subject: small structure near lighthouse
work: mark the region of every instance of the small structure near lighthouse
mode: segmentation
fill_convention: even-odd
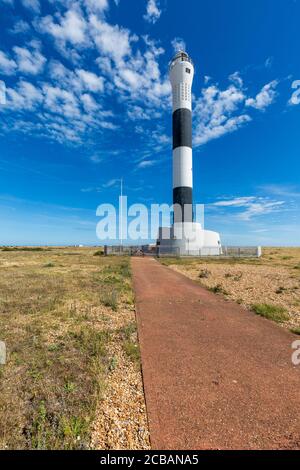
[[[216,256],[222,254],[220,235],[216,232],[204,230],[201,224],[194,221],[193,206],[193,166],[192,143],[192,86],[194,75],[194,67],[191,59],[186,52],[179,51],[170,63],[170,79],[172,87],[173,103],[173,199],[174,217],[173,226],[166,228],[160,227],[157,245],[160,254],[175,254],[181,256],[207,256],[211,255]]]

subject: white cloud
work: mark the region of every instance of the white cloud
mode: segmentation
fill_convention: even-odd
[[[40,4],[39,0],[22,0],[22,2],[23,6],[31,10],[35,13],[39,14],[40,12]]]
[[[202,96],[196,101],[194,115],[195,113],[195,123],[196,127],[194,141],[196,146],[202,145],[210,141],[218,138],[228,133],[234,132],[245,124],[251,121],[251,117],[246,114],[239,114],[239,107],[245,102],[245,96],[243,90],[234,85],[230,85],[226,90],[220,90],[215,84],[202,90]]]
[[[125,57],[131,55],[131,42],[137,39],[136,37],[131,35],[130,31],[117,25],[111,25],[106,22],[95,15],[91,15],[89,21],[91,29],[91,33],[95,43],[100,53],[109,57],[118,64],[121,64]]]
[[[173,48],[175,53],[177,53],[179,51],[186,51],[186,45],[185,41],[181,38],[180,38],[177,37],[172,40],[171,44]]]
[[[233,82],[236,85],[241,88],[243,85],[243,81],[241,77],[240,78],[240,73],[237,71],[229,76],[229,80]]]
[[[15,89],[9,88],[7,90],[7,107],[12,110],[33,110],[36,106],[42,102],[43,98],[42,91],[27,81],[21,80],[17,85]]]
[[[250,197],[245,197],[235,198],[231,200],[225,200],[214,203],[215,206],[222,207],[243,207],[248,204],[253,202],[256,198],[252,196]]]
[[[148,120],[152,119],[152,118],[151,114],[146,112],[142,107],[132,105],[134,106],[129,106],[129,108],[127,112],[128,117],[132,120]]]
[[[248,197],[241,197],[228,200],[219,201],[213,204],[214,206],[227,208],[234,209],[245,208],[242,212],[237,213],[236,218],[245,221],[249,221],[254,218],[260,216],[267,215],[276,212],[281,211],[283,206],[286,203],[283,201],[270,200],[269,198],[265,198],[254,196]]]
[[[5,53],[0,50],[0,72],[5,75],[12,75],[16,72],[17,66],[16,62],[12,59]]]
[[[282,210],[282,206],[285,204],[284,201],[273,201],[269,202],[265,201],[257,201],[259,202],[254,202],[250,204],[248,208],[242,213],[239,215],[239,219],[247,221],[250,220],[255,217],[265,215],[272,213],[277,212]]]
[[[200,97],[195,104],[195,122],[196,130],[194,138],[194,142],[196,146],[203,145],[210,141],[235,131],[239,129],[252,120],[252,117],[245,111],[245,107],[249,109],[254,108],[261,110],[265,110],[274,100],[277,95],[276,88],[279,81],[275,80],[264,86],[261,91],[255,98],[247,97],[243,81],[238,71],[227,77],[231,83],[225,90],[221,90],[216,84],[203,89]],[[210,79],[208,76],[205,81],[206,85]]]
[[[54,113],[61,114],[69,118],[80,118],[80,114],[79,105],[78,101],[73,92],[62,89],[58,87],[54,87],[46,83],[43,88],[45,96],[45,108]]]
[[[159,9],[159,4],[158,0],[148,0],[147,6],[147,10],[145,16],[144,14],[144,19],[148,22],[153,24],[157,22],[160,17],[162,12],[160,8]]]
[[[103,184],[103,188],[107,188],[106,189],[114,187],[118,185],[120,185],[121,181],[120,179],[112,179],[107,182],[108,183]]]
[[[278,196],[285,197],[289,199],[298,198],[300,198],[300,187],[287,185],[279,184],[268,184],[270,185],[265,185],[260,187],[260,189],[264,191],[265,193],[269,193]]]
[[[144,39],[146,48],[146,52],[142,53],[139,48],[135,54],[132,49],[131,44],[136,42],[137,38],[131,35],[128,30],[113,27],[100,21],[94,17],[91,20],[96,29],[92,33],[101,55],[97,62],[103,74],[107,76],[107,80],[108,86],[114,87],[121,96],[125,99],[134,100],[137,106],[142,101],[145,112],[147,112],[146,108],[158,107],[162,109],[170,105],[171,87],[167,76],[162,78],[158,61],[159,56],[163,54],[164,50],[146,37]]]
[[[19,72],[23,72],[29,74],[35,75],[43,71],[44,66],[46,62],[46,58],[41,54],[39,49],[41,44],[33,40],[30,44],[30,48],[26,48],[15,46],[13,49],[15,53]]]
[[[272,66],[274,61],[274,57],[268,57],[265,62],[265,67],[267,68],[271,68]]]
[[[108,9],[108,0],[83,0],[84,3],[88,10],[95,12],[103,12]]]
[[[32,89],[20,84],[15,89],[15,96],[10,90],[10,100],[18,111],[15,119],[24,122],[27,118],[28,124],[21,130],[28,132],[36,131],[64,143],[68,141],[92,145],[106,130],[113,131],[121,124],[119,116],[111,114],[115,101],[118,107],[134,124],[132,131],[136,131],[137,146],[142,145],[144,149],[139,152],[140,160],[133,162],[142,168],[152,165],[153,145],[159,153],[170,145],[170,136],[166,134],[165,122],[159,127],[152,124],[155,119],[162,119],[165,113],[171,113],[171,90],[167,67],[162,68],[160,62],[165,50],[147,36],[139,37],[130,30],[119,24],[110,24],[106,16],[109,6],[108,0],[50,0],[54,13],[41,18],[37,15],[32,23],[38,33],[50,35],[58,51],[63,57],[62,61],[58,60],[56,50],[52,59],[49,51],[49,65],[45,68],[46,60],[41,51],[41,46],[37,41],[15,46],[12,52],[0,52],[0,70],[12,75],[18,72],[32,75]],[[236,130],[251,120],[250,103],[245,111],[246,99],[261,103],[259,95],[255,98],[248,97],[240,73],[236,72],[229,77],[231,83],[224,90],[210,82],[195,103],[195,146],[200,145]],[[158,2],[151,2],[147,2],[149,21],[157,20],[161,12]],[[14,32],[35,31],[22,20],[14,26]],[[38,103],[39,107],[30,127],[30,116],[22,117],[21,113],[27,109],[34,109]],[[186,48],[183,39],[176,38],[171,42],[175,50]],[[22,0],[23,4],[34,5],[34,0]],[[43,82],[38,74],[44,70]],[[14,116],[10,116],[7,122],[13,123]],[[0,112],[7,112],[8,108],[1,108]],[[89,154],[98,155],[93,149]],[[207,76],[206,83],[210,80]]]
[[[143,161],[138,164],[138,168],[142,169],[147,168],[154,166],[157,162],[153,160],[145,160]]]
[[[278,80],[274,80],[268,84],[263,87],[261,91],[257,95],[255,98],[250,98],[246,100],[246,106],[255,108],[256,109],[260,110],[264,110],[270,105],[273,103],[277,95],[276,88],[278,84]]]
[[[100,77],[93,73],[82,69],[76,71],[77,74],[80,78],[86,89],[92,92],[102,92],[104,88],[104,82],[103,77]]]
[[[47,33],[53,36],[60,46],[68,42],[74,45],[79,45],[84,43],[86,39],[86,31],[87,27],[86,22],[80,11],[76,11],[75,9],[71,9],[66,12],[64,16],[58,14],[58,21],[56,22],[53,17],[49,15],[38,20],[38,22],[36,25],[41,32]]]
[[[93,163],[99,163],[103,161],[103,157],[100,156],[96,154],[95,154],[91,156],[90,159]]]
[[[96,102],[92,96],[88,94],[83,94],[81,97],[81,101],[82,101],[84,109],[87,113],[97,111],[99,108],[98,104]]]
[[[26,33],[27,32],[30,30],[30,26],[29,25],[26,21],[22,20],[18,20],[10,30],[11,33],[14,34]]]

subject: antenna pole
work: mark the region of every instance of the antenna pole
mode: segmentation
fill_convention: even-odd
[[[120,230],[120,236],[121,246],[123,246],[123,179],[122,177],[120,181],[121,187],[121,199],[120,216],[120,225],[121,223]]]

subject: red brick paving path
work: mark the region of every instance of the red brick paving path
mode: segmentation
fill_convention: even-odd
[[[298,338],[271,322],[244,310],[237,304],[226,300],[200,287],[196,283],[149,258],[133,258],[132,262],[137,309],[138,327],[142,358],[143,375],[151,439],[152,449],[245,449],[300,448],[300,367],[293,366],[291,360],[291,344]]]

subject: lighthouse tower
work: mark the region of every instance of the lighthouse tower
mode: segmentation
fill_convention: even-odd
[[[160,253],[197,256],[220,255],[222,251],[220,237],[218,233],[206,230],[198,223],[194,221],[193,210],[193,165],[192,142],[192,87],[194,75],[194,64],[186,52],[179,51],[172,60],[170,64],[170,79],[172,87],[173,105],[173,196],[174,222],[171,228],[160,227],[157,245]]]
[[[174,223],[187,222],[193,222],[193,212],[192,208],[193,200],[192,193],[193,189],[192,150],[192,86],[194,75],[194,67],[192,61],[186,53],[180,51],[175,56],[170,65],[170,79],[172,87],[173,103],[173,200],[174,208],[178,205],[178,210],[174,209]]]

